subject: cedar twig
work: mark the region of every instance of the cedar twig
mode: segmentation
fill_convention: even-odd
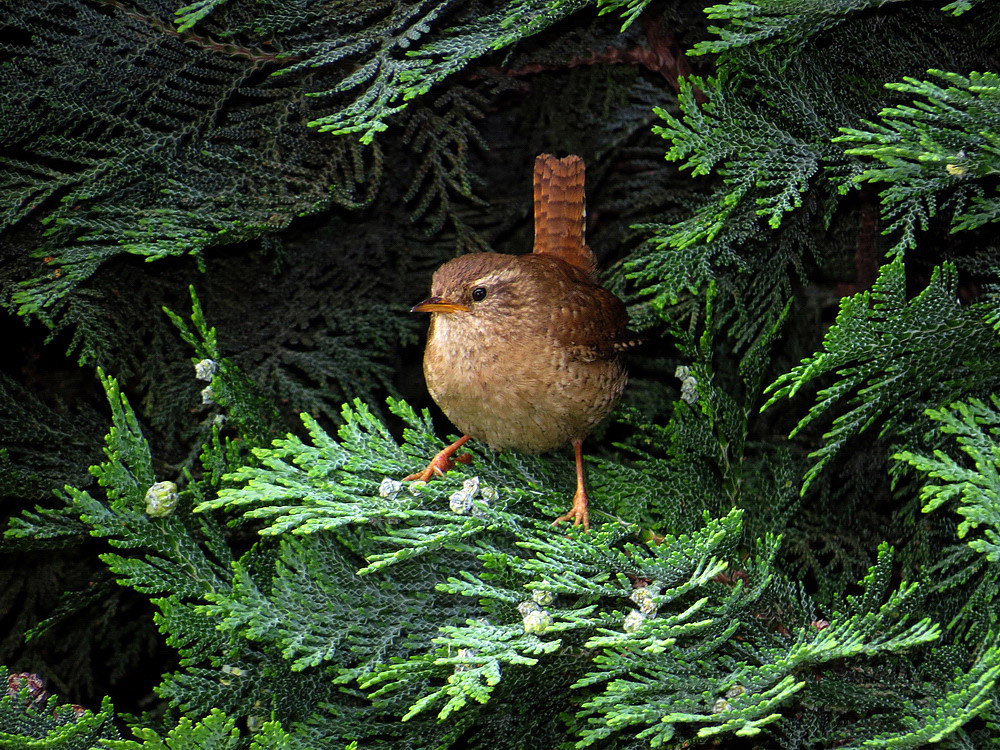
[[[207,51],[228,56],[245,58],[253,62],[263,64],[284,64],[297,61],[297,57],[276,52],[271,52],[258,48],[245,47],[229,42],[221,42],[207,36],[198,35],[187,31],[181,32],[169,23],[158,18],[146,15],[126,6],[121,0],[97,0],[100,4],[114,8],[130,18],[144,22],[154,29],[165,35],[175,37],[183,42]]]
[[[484,72],[511,77],[521,77],[549,71],[562,70],[597,64],[621,64],[640,65],[664,78],[675,91],[679,93],[679,78],[691,74],[691,69],[675,34],[661,31],[656,20],[647,16],[641,20],[648,44],[624,49],[610,46],[603,51],[591,51],[589,55],[573,57],[557,64],[529,63],[520,67],[507,69],[491,66],[483,68]],[[472,78],[481,77],[473,73]]]
[[[855,279],[851,282],[841,282],[837,284],[837,295],[842,296],[850,296],[871,288],[877,277],[881,257],[878,252],[876,244],[879,223],[878,202],[873,190],[866,184],[861,191],[861,199],[860,216],[854,258],[856,273]]]

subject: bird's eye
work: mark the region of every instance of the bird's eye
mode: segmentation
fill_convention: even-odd
[[[471,295],[472,299],[477,302],[483,300],[487,295],[487,288],[480,286],[473,289]]]

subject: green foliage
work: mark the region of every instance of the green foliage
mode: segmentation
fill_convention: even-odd
[[[489,248],[468,226],[452,196],[465,199],[481,206],[487,203],[475,195],[469,172],[468,161],[475,146],[486,150],[486,144],[476,128],[476,123],[484,117],[482,108],[486,101],[467,88],[454,87],[435,99],[432,106],[413,110],[407,122],[404,140],[415,154],[429,153],[416,172],[404,197],[407,202],[415,203],[409,218],[414,221],[427,218],[427,234],[432,236],[440,232],[447,223],[454,232],[457,246],[468,251],[485,251]]]
[[[816,37],[847,22],[852,15],[877,6],[877,0],[835,0],[831,2],[801,3],[778,0],[765,0],[761,2],[738,2],[709,6],[704,11],[712,21],[725,21],[725,25],[708,27],[709,31],[719,35],[719,39],[701,41],[693,47],[692,54],[717,53],[753,45],[755,49],[766,50],[778,45],[787,45],[796,51]]]
[[[104,741],[101,746],[114,750],[196,750],[234,750],[241,746],[239,730],[235,726],[235,720],[214,708],[204,719],[196,723],[183,716],[176,726],[162,737],[152,728],[137,728],[132,731],[140,741],[122,740]],[[255,732],[248,750],[292,750],[298,747],[277,722],[266,722]]]
[[[944,574],[935,588],[946,591],[966,581],[974,581],[969,607],[954,612],[950,625],[971,640],[979,636],[990,639],[1000,626],[1000,579],[996,565],[1000,558],[1000,535],[1000,486],[997,481],[998,429],[1000,422],[997,397],[992,395],[989,403],[974,399],[950,404],[946,407],[927,410],[927,416],[936,423],[938,432],[959,446],[962,455],[956,458],[944,449],[935,449],[931,455],[902,450],[894,458],[911,466],[932,481],[920,488],[921,512],[930,513],[943,507],[950,509],[962,518],[956,529],[955,537],[965,543],[955,542],[936,566]]]
[[[387,120],[407,107],[409,101],[428,93],[434,85],[454,76],[479,57],[504,49],[541,32],[589,4],[586,0],[511,0],[494,11],[477,16],[455,18],[448,13],[459,4],[451,0],[422,0],[401,5],[369,26],[341,37],[290,50],[287,57],[298,58],[294,63],[275,73],[281,75],[293,74],[312,68],[334,67],[348,59],[356,63],[350,73],[325,90],[310,92],[313,97],[347,99],[335,112],[308,123],[320,131],[336,134],[360,134],[361,143],[372,143],[377,133],[387,130]],[[627,9],[629,21],[641,11],[641,6]]]
[[[848,442],[878,424],[880,437],[906,437],[917,414],[910,410],[951,399],[959,392],[979,392],[995,386],[995,338],[976,306],[962,306],[956,295],[957,281],[955,267],[946,265],[935,269],[926,288],[912,299],[907,300],[904,265],[898,260],[883,267],[872,290],[842,300],[836,322],[825,334],[823,350],[775,380],[767,389],[774,392],[764,409],[783,398],[794,396],[804,385],[823,375],[836,374],[836,382],[818,392],[816,403],[794,429],[793,435],[830,411],[841,399],[850,398],[848,410],[834,419],[832,429],[824,435],[824,445],[810,454],[818,460],[806,475],[803,491]],[[942,372],[939,364],[941,351],[947,351],[952,364],[950,371]]]
[[[801,206],[801,195],[806,192],[824,160],[840,155],[826,143],[817,149],[757,113],[747,100],[727,95],[728,80],[689,77],[682,80],[679,101],[684,117],[682,121],[661,108],[655,111],[665,124],[653,130],[672,144],[665,157],[673,161],[686,160],[680,169],[691,169],[693,177],[708,174],[722,161],[728,164],[722,175],[728,191],[717,207],[727,209],[722,213],[716,213],[711,223],[688,221],[688,232],[674,232],[671,242],[681,249],[697,242],[711,242],[748,194],[754,195],[755,215],[767,217],[770,228],[779,228],[784,214]],[[699,102],[699,96],[708,98],[707,102]],[[795,113],[785,112],[790,119]]]
[[[345,141],[316,141],[300,137],[309,111],[292,97],[276,98],[263,91],[246,90],[257,71],[274,65],[274,55],[245,55],[169,33],[153,7],[130,14],[113,6],[107,11],[83,3],[53,2],[23,6],[8,19],[11,27],[37,43],[18,48],[18,56],[3,67],[4,106],[23,127],[5,133],[5,148],[19,157],[4,156],[6,195],[12,199],[1,226],[8,227],[32,214],[46,226],[44,239],[33,255],[46,265],[11,295],[21,314],[33,314],[52,326],[66,296],[113,256],[128,253],[154,260],[191,253],[198,254],[211,245],[244,240],[287,227],[296,216],[312,213],[336,203],[358,203],[351,180],[363,173],[357,146]],[[45,86],[44,78],[52,67],[61,68],[70,86]],[[67,22],[56,26],[45,19],[53,12],[66,13]],[[236,112],[221,115],[233,98],[242,98]],[[82,49],[103,50],[104,60],[94,61]],[[16,93],[27,86],[36,92],[31,102]]]
[[[1000,18],[992,1],[874,3],[866,0],[705,4],[638,0],[330,0],[47,0],[11,6],[0,46],[0,302],[8,313],[0,371],[0,490],[6,508],[0,574],[0,664],[44,676],[59,694],[96,714],[14,686],[0,702],[0,747],[309,749],[605,747],[859,748],[990,747],[1000,731],[1000,557],[998,329],[997,60]],[[459,252],[531,249],[531,161],[537,153],[580,154],[587,161],[588,240],[646,342],[629,356],[631,383],[618,413],[585,441],[591,530],[550,525],[567,507],[576,479],[570,452],[538,456],[467,446],[471,461],[426,484],[401,481],[441,449],[447,430],[419,382],[421,320],[405,312],[427,293],[432,270]]]
[[[913,706],[913,715],[903,722],[905,728],[899,731],[880,733],[864,744],[871,746],[890,748],[919,748],[931,743],[938,743],[953,734],[971,718],[982,713],[992,703],[991,693],[1000,674],[1000,655],[995,647],[988,648],[968,673],[958,675],[952,684],[948,684],[937,699],[924,706]]]
[[[925,457],[906,450],[894,456],[943,483],[924,485],[920,495],[924,504],[922,511],[927,513],[953,501],[960,502],[955,511],[965,519],[958,526],[957,535],[960,540],[983,524],[983,537],[968,541],[969,546],[992,563],[1000,562],[1000,483],[997,473],[997,437],[1000,433],[1000,414],[996,409],[1000,404],[997,396],[991,396],[992,407],[978,400],[951,404],[949,409],[932,409],[927,412],[928,417],[940,424],[939,428],[942,433],[953,436],[963,452],[972,460],[972,467],[965,467],[941,450],[936,450],[933,457]]]
[[[740,512],[706,525],[692,536],[668,537],[647,548],[626,542],[628,531],[615,524],[589,538],[555,536],[542,525],[515,513],[517,496],[508,487],[498,491],[501,502],[474,502],[471,517],[437,507],[457,481],[429,496],[430,486],[413,496],[388,479],[376,485],[382,471],[398,471],[399,454],[380,425],[361,404],[346,415],[340,443],[332,441],[314,423],[309,424],[313,447],[296,440],[277,441],[274,449],[256,451],[263,468],[242,468],[239,488],[225,491],[201,508],[255,506],[244,515],[271,521],[264,533],[294,532],[311,536],[334,530],[378,524],[373,541],[390,552],[367,552],[366,576],[447,549],[451,570],[485,546],[481,536],[492,527],[514,536],[517,545],[504,553],[480,551],[484,574],[469,569],[437,586],[440,591],[478,599],[487,619],[474,618],[461,625],[439,624],[434,650],[363,671],[362,687],[375,688],[374,699],[408,688],[415,677],[441,685],[416,699],[404,719],[434,707],[442,721],[471,702],[486,703],[506,675],[542,664],[568,642],[606,653],[594,661],[601,671],[580,674],[575,687],[588,689],[611,679],[606,691],[585,702],[583,716],[598,715],[601,727],[582,734],[588,745],[635,724],[641,729],[649,722],[649,709],[627,708],[634,685],[685,685],[677,704],[674,721],[656,724],[640,736],[671,738],[675,723],[706,722],[702,737],[726,730],[749,735],[779,716],[773,711],[804,686],[790,675],[824,661],[903,650],[938,638],[939,630],[928,621],[905,623],[919,586],[907,584],[882,603],[890,577],[891,555],[885,550],[862,584],[867,595],[849,599],[845,613],[835,612],[822,630],[807,622],[777,638],[763,630],[761,644],[742,642],[732,658],[752,652],[769,665],[760,672],[748,664],[734,679],[733,662],[723,658],[718,675],[705,674],[704,654],[725,652],[740,611],[755,611],[771,580],[766,574],[750,586],[731,589],[713,581],[727,566],[717,555],[731,553],[740,536]],[[629,625],[620,603],[635,591],[635,580],[652,580],[654,609],[633,620],[652,620],[648,626]],[[735,684],[754,692],[735,715],[716,716],[704,703],[704,695],[723,695]],[[344,632],[343,626],[307,627],[294,614],[285,626],[277,626],[277,611],[264,621],[286,632],[286,656],[303,652],[302,630]],[[766,572],[777,548],[773,539],[753,561],[743,561],[749,571]],[[411,439],[421,424],[417,416],[397,402],[392,410],[409,421]],[[361,490],[367,484],[367,497],[351,505],[334,499]],[[505,614],[508,622],[521,601],[522,623],[499,624],[493,618]],[[286,599],[279,612],[309,612],[309,608]],[[636,652],[662,657],[653,663],[645,656],[637,663]],[[317,583],[326,580],[322,570],[311,573]],[[243,615],[260,614],[260,601]],[[631,681],[610,678],[630,673]]]
[[[175,12],[178,31],[183,32],[195,25],[200,21],[207,16],[218,6],[222,5],[227,0],[199,0],[191,5],[180,8]]]
[[[654,127],[654,132],[671,141],[666,156],[699,177],[717,169],[723,183],[699,199],[687,218],[672,224],[655,224],[644,227],[651,233],[646,250],[628,261],[629,277],[667,318],[672,316],[667,310],[712,283],[735,298],[732,324],[742,341],[752,340],[781,317],[806,260],[817,253],[813,225],[830,223],[834,203],[812,200],[803,205],[803,194],[833,192],[831,181],[846,171],[843,153],[831,145],[820,115],[830,102],[808,100],[791,94],[794,77],[807,75],[805,70],[787,70],[779,77],[772,63],[760,75],[774,81],[774,89],[745,79],[687,77],[680,82],[679,114],[659,107],[654,110],[665,123]],[[761,98],[773,101],[775,111],[761,109]],[[775,238],[768,230],[782,230]],[[747,276],[759,277],[750,283]]]
[[[526,680],[543,686],[554,678],[581,694],[578,731],[583,746],[633,734],[659,745],[692,726],[699,737],[756,735],[799,701],[807,683],[795,677],[833,660],[870,659],[920,646],[940,636],[929,618],[910,623],[917,583],[890,590],[892,553],[886,548],[860,585],[864,593],[847,599],[820,627],[806,619],[784,619],[783,583],[773,568],[779,540],[770,536],[739,562],[741,576],[723,577],[742,541],[742,511],[735,509],[687,534],[658,536],[651,545],[636,542],[636,528],[611,518],[599,532],[563,536],[534,514],[559,502],[497,459],[479,461],[474,478],[448,477],[406,490],[383,474],[397,473],[434,445],[429,423],[401,401],[389,405],[408,425],[401,447],[363,403],[346,410],[337,441],[308,418],[309,443],[290,436],[255,451],[256,465],[238,468],[215,498],[203,501],[192,516],[183,507],[157,519],[135,508],[152,476],[147,442],[113,381],[105,380],[114,419],[104,462],[93,470],[109,497],[105,504],[78,490],[67,491],[82,522],[120,548],[145,550],[143,558],[106,553],[102,558],[121,583],[147,594],[159,594],[157,623],[183,655],[182,670],[160,686],[163,694],[191,713],[204,703],[206,657],[221,671],[231,698],[216,697],[224,712],[261,704],[264,663],[275,658],[292,674],[322,669],[337,683],[357,682],[381,708],[408,720],[433,707],[439,722],[519,690]],[[232,578],[212,561],[222,556],[221,538],[204,512],[224,508],[240,510],[245,517],[268,520],[265,537],[294,534],[270,553],[263,545],[232,564]],[[175,742],[238,741],[232,720],[219,712],[197,725],[183,719],[170,734]],[[971,696],[993,675],[987,668],[967,681]],[[750,624],[770,610],[782,620],[765,628]],[[153,748],[161,737],[149,728],[136,735]],[[967,709],[970,717],[984,708],[980,701]],[[280,700],[272,684],[268,703]]]
[[[41,508],[21,519],[15,519],[7,533],[12,537],[48,536],[64,532],[67,512],[78,518],[92,536],[106,538],[112,547],[143,551],[142,556],[105,553],[100,557],[121,583],[145,594],[172,594],[183,597],[199,597],[225,583],[230,575],[226,565],[228,552],[216,525],[203,519],[192,520],[186,514],[170,511],[165,514],[152,510],[151,495],[157,485],[148,443],[143,436],[134,412],[114,380],[99,372],[111,406],[113,425],[106,439],[106,461],[92,467],[91,471],[107,495],[107,501],[95,499],[89,492],[70,487],[66,488],[67,509],[52,511]],[[169,483],[174,494],[177,486]]]
[[[225,507],[242,510],[245,517],[268,520],[264,535],[293,533],[315,541],[286,544],[275,590],[267,599],[249,586],[212,610],[226,613],[224,629],[241,628],[251,639],[277,640],[295,670],[333,659],[350,626],[336,613],[350,610],[348,601],[330,599],[330,592],[346,591],[351,571],[318,563],[336,558],[325,535],[357,529],[366,565],[358,572],[368,578],[395,570],[393,581],[412,581],[411,566],[434,567],[440,559],[448,571],[436,591],[479,601],[478,608],[454,611],[453,620],[438,618],[432,649],[423,650],[430,633],[392,645],[418,652],[407,658],[384,659],[389,644],[365,649],[384,657],[343,672],[382,701],[410,691],[415,680],[433,687],[408,697],[404,720],[433,708],[439,720],[493,699],[506,681],[544,681],[549,670],[575,675],[574,687],[588,692],[579,715],[595,726],[580,733],[585,745],[625,732],[663,742],[673,737],[678,725],[703,724],[699,737],[728,732],[751,736],[780,716],[780,707],[806,685],[793,675],[827,661],[901,651],[937,639],[940,630],[928,620],[906,623],[919,587],[912,583],[888,593],[892,556],[886,548],[861,585],[866,593],[853,598],[820,629],[810,622],[784,623],[780,632],[753,628],[738,642],[731,640],[739,625],[779,594],[772,586],[777,539],[768,539],[753,557],[742,561],[744,579],[730,587],[717,581],[740,541],[742,512],[735,510],[687,535],[665,537],[648,546],[629,541],[630,528],[614,521],[591,535],[560,536],[526,514],[524,487],[491,485],[493,462],[484,460],[472,481],[446,477],[411,492],[381,474],[401,471],[414,442],[426,443],[429,425],[402,403],[392,402],[391,410],[408,422],[407,443],[400,448],[362,403],[346,411],[338,442],[307,419],[312,445],[290,437],[256,453],[261,466],[239,469],[237,486],[199,507],[202,511]],[[402,607],[371,590],[369,615],[390,632],[401,632],[391,622],[421,622],[412,607]],[[720,713],[705,696],[720,697],[739,684],[742,705]],[[572,652],[577,648],[599,650],[590,672]],[[661,717],[667,684],[679,690],[667,721]],[[657,708],[629,705],[648,689]],[[316,618],[316,585],[323,593],[322,618]],[[718,672],[706,671],[708,654],[718,660]],[[622,606],[631,597],[638,609]]]
[[[952,12],[956,16],[960,15],[979,5],[984,4],[985,0],[955,0],[943,7],[943,10]]]
[[[0,437],[0,494],[38,498],[46,496],[53,486],[75,472],[74,481],[83,481],[87,477],[84,468],[98,454],[103,418],[90,408],[67,408],[67,404],[47,402],[8,375],[0,373],[0,418],[8,427]],[[58,443],[62,450],[57,454],[50,453],[45,446]]]
[[[330,97],[345,93],[353,98],[334,114],[315,119],[308,124],[321,131],[335,134],[360,133],[362,143],[371,143],[376,133],[386,130],[385,120],[405,107],[405,103],[396,103],[407,97],[406,81],[413,78],[413,69],[422,65],[407,54],[411,46],[420,42],[447,8],[448,2],[425,1],[400,6],[375,24],[353,35],[319,44],[302,51],[302,59],[280,72],[286,74],[309,68],[333,66],[347,59],[359,61],[356,68],[333,87],[325,91],[313,92],[314,96]]]
[[[272,403],[261,394],[257,385],[227,359],[221,356],[215,328],[209,328],[195,291],[192,286],[190,290],[192,303],[191,325],[171,310],[164,308],[165,313],[179,330],[182,339],[194,350],[195,354],[191,359],[199,379],[210,383],[202,392],[203,400],[217,403],[235,423],[241,435],[252,444],[263,442],[273,432],[278,421],[277,411]]]
[[[97,713],[78,706],[60,703],[56,697],[48,695],[35,675],[21,674],[9,674],[6,668],[0,666],[0,684],[5,685],[5,694],[0,699],[0,748],[16,750],[27,747],[57,750],[91,750],[102,742],[120,736],[114,725],[114,708],[106,698]]]
[[[858,217],[845,210],[844,190],[866,171],[863,161],[837,138],[843,128],[872,116],[889,97],[871,71],[882,77],[894,69],[904,75],[926,70],[926,63],[914,51],[934,46],[945,51],[950,66],[963,67],[978,54],[960,29],[917,10],[875,17],[866,11],[871,2],[736,4],[712,6],[708,14],[727,23],[712,29],[721,39],[699,43],[694,51],[720,54],[714,76],[688,76],[680,81],[677,106],[655,108],[662,122],[653,130],[669,141],[665,157],[696,177],[714,175],[713,181],[698,180],[687,199],[689,208],[680,220],[646,224],[648,246],[627,261],[629,276],[657,309],[664,309],[697,294],[712,280],[723,292],[735,291],[734,324],[749,339],[775,320],[798,286],[817,276],[810,267],[836,272],[839,252],[853,253],[858,248],[832,250],[830,240],[846,230],[858,235]],[[877,247],[863,249],[877,255]]]
[[[598,0],[598,6],[602,15],[617,10],[623,14],[625,20],[620,30],[624,31],[645,11],[646,7],[650,4],[651,0]]]
[[[971,73],[967,76],[933,69],[926,72],[948,84],[947,89],[934,82],[907,78],[901,83],[887,83],[885,88],[905,94],[921,96],[911,105],[899,105],[883,109],[879,114],[882,123],[865,122],[869,129],[841,128],[845,134],[834,141],[861,144],[846,152],[877,159],[882,165],[870,167],[852,179],[858,181],[889,183],[880,194],[886,234],[898,233],[899,239],[889,252],[895,255],[916,248],[918,231],[927,230],[930,220],[940,211],[946,209],[951,213],[950,231],[970,230],[998,220],[1000,201],[981,185],[984,180],[1000,173],[1000,143],[996,134],[1000,126],[1000,77],[995,73]]]
[[[560,21],[588,4],[587,0],[512,0],[493,12],[488,12],[447,29],[441,38],[435,39],[408,53],[408,69],[398,77],[403,85],[395,96],[407,100],[427,93],[433,85],[459,72],[473,60],[488,53],[508,47]]]

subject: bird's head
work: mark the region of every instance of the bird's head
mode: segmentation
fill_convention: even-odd
[[[467,316],[481,320],[518,315],[531,303],[532,280],[524,267],[523,257],[496,253],[476,253],[458,257],[444,264],[435,272],[432,282],[432,296],[414,306],[410,312],[444,313],[448,315]]]

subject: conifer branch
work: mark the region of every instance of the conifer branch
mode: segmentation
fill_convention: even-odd
[[[647,41],[646,45],[623,48],[610,46],[603,51],[591,50],[588,55],[572,57],[560,64],[548,63],[527,63],[515,68],[503,68],[496,66],[488,66],[469,75],[471,79],[482,77],[484,73],[512,77],[522,77],[549,71],[564,70],[593,65],[638,65],[663,77],[676,92],[680,92],[680,79],[691,74],[691,68],[676,37],[660,29],[656,20],[651,17],[645,17],[642,22]]]
[[[120,0],[96,0],[102,5],[113,8],[127,17],[147,24],[151,28],[167,36],[173,37],[196,48],[221,55],[243,58],[261,65],[275,65],[296,62],[295,56],[276,52],[270,52],[264,49],[241,46],[231,42],[221,42],[210,37],[196,34],[187,30],[192,23],[182,23],[178,28],[158,18],[142,13],[127,5]]]
[[[7,336],[0,376],[0,495],[17,506],[0,549],[0,662],[31,663],[31,672],[0,670],[0,744],[81,750],[390,748],[720,746],[753,743],[763,748],[986,746],[997,736],[1000,614],[1000,391],[998,197],[996,18],[985,2],[730,2],[708,8],[634,0],[183,0],[37,0],[9,5],[0,66],[0,302],[36,322]],[[648,343],[628,354],[631,382],[621,411],[587,438],[591,531],[551,527],[575,487],[571,455],[496,452],[471,440],[471,460],[426,484],[401,481],[449,442],[448,426],[394,394],[427,399],[419,378],[420,324],[405,311],[426,293],[433,270],[458,252],[525,250],[530,162],[539,151],[580,154],[589,164],[590,238]],[[94,383],[43,345],[45,337],[106,368]],[[711,76],[693,77],[681,43],[713,55]],[[192,273],[200,278],[189,314],[178,312]],[[73,692],[82,706],[62,705],[49,692]],[[892,260],[878,270],[883,228]]]

